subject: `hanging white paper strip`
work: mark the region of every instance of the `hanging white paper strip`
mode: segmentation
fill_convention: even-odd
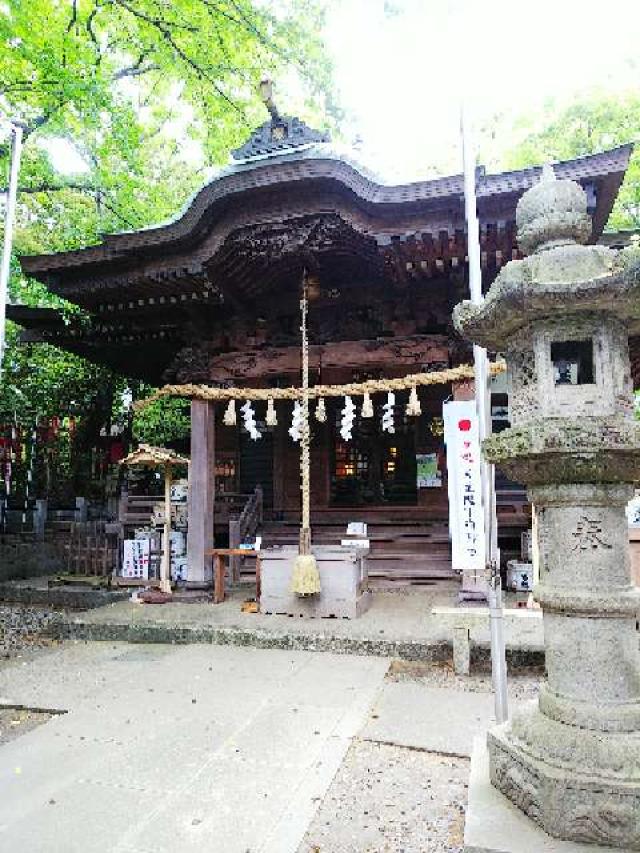
[[[344,441],[351,441],[353,425],[355,419],[356,407],[351,397],[347,395],[344,399],[344,407],[342,411],[342,417],[340,431],[341,436]]]
[[[288,432],[293,441],[297,443],[301,438],[303,422],[303,416],[302,403],[299,401],[295,401],[292,414],[292,422]]]
[[[394,417],[395,401],[395,394],[392,392],[388,392],[387,397],[387,401],[383,404],[382,425],[382,431],[392,434],[395,433]]]
[[[261,438],[261,434],[257,428],[255,420],[255,413],[251,401],[247,400],[243,405],[240,410],[243,416],[244,426],[250,436],[254,441]]]

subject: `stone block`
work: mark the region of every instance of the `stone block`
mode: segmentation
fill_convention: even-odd
[[[454,626],[453,633],[453,661],[455,673],[459,675],[468,675],[470,671],[470,658],[471,654],[470,633],[470,629],[465,626]]]
[[[567,725],[549,718],[542,710],[547,705],[541,701],[539,711],[537,701],[516,710],[510,722],[492,729],[487,738],[492,784],[549,834],[572,841],[604,844],[627,851],[640,850],[640,734],[607,732]],[[542,697],[549,694],[543,686]]]

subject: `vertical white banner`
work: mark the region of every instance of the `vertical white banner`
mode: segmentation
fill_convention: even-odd
[[[452,568],[466,575],[483,576],[486,568],[486,544],[481,483],[479,427],[475,400],[447,402],[443,405],[444,437],[447,450],[449,513],[449,522],[452,544]]]

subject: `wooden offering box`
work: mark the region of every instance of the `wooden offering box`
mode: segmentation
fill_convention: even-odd
[[[294,545],[266,549],[261,552],[262,580],[260,611],[267,614],[282,614],[298,616],[356,618],[368,609],[371,597],[368,587],[366,556],[363,552],[336,546],[320,546],[311,548],[318,563],[321,585],[321,594],[310,596],[296,596],[290,589],[293,568],[298,552]]]

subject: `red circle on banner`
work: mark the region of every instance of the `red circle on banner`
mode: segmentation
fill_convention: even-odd
[[[464,432],[469,431],[470,431],[471,427],[471,421],[468,419],[461,419],[458,424],[459,430]]]

